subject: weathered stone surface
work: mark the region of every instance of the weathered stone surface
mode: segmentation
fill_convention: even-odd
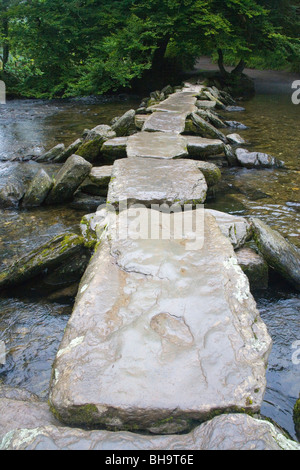
[[[197,100],[196,105],[197,107],[207,109],[212,109],[216,108],[216,101],[204,100]]]
[[[185,133],[190,134],[190,133],[198,135],[202,137],[210,137],[214,139],[218,139],[227,144],[227,140],[224,134],[212,125],[197,114],[193,112],[186,121]]]
[[[63,144],[58,144],[58,145],[54,147],[47,152],[45,154],[38,157],[36,159],[37,162],[51,162],[62,154],[65,150],[65,145]]]
[[[1,392],[2,386],[0,386],[0,444],[2,438],[8,433],[12,431],[16,432],[19,429],[33,429],[37,427],[41,427],[47,425],[58,425],[58,422],[51,413],[47,404],[38,401],[37,397],[31,396],[24,391],[17,389],[13,389],[9,390],[8,387],[3,387],[6,389],[4,393]]]
[[[251,291],[267,289],[268,287],[268,266],[263,257],[252,249],[247,247],[244,247],[237,250],[236,254],[238,261],[239,266],[240,266],[248,278],[250,283]]]
[[[198,161],[196,164],[198,168],[203,174],[207,183],[208,187],[212,187],[214,186],[221,180],[222,176],[220,169],[214,164],[209,162]]]
[[[120,158],[126,158],[127,154],[126,151],[127,147],[128,137],[115,137],[117,138],[107,140],[103,145],[101,151],[103,155],[108,157],[112,159],[113,160]]]
[[[230,166],[234,166],[238,165],[238,160],[236,154],[236,153],[229,143],[228,145],[224,145],[224,152],[227,160]]]
[[[25,207],[33,207],[40,206],[44,201],[52,188],[53,184],[53,180],[42,168],[33,179],[26,192],[22,204]]]
[[[239,148],[235,151],[237,159],[240,165],[247,168],[280,168],[284,167],[284,163],[274,157],[264,153],[256,152],[249,152],[248,150]]]
[[[224,152],[224,145],[222,141],[218,139],[209,139],[201,137],[195,136],[185,136],[187,143],[187,148],[189,155],[194,158],[199,158],[208,156],[212,155],[216,155],[220,154]]]
[[[180,91],[169,96],[167,100],[163,101],[160,103],[149,108],[153,111],[170,112],[181,114],[189,114],[197,110],[196,104],[197,98],[196,99],[197,93],[192,91],[188,92]]]
[[[143,126],[143,131],[154,132],[165,132],[179,134],[183,133],[185,129],[185,123],[188,112],[184,113],[167,112],[157,111],[150,115],[146,120]]]
[[[137,216],[135,211],[123,211],[116,219],[119,236],[115,224],[110,224],[82,280],[74,309],[54,364],[50,398],[51,405],[62,421],[74,425],[102,425],[116,429],[163,429],[166,434],[170,423],[170,429],[189,429],[191,419],[208,419],[214,412],[244,409],[255,412],[260,408],[266,385],[265,368],[271,341],[250,293],[248,280],[238,265],[231,243],[222,235],[215,220],[209,213],[205,213],[205,222],[197,227],[197,240],[191,235],[191,227],[186,227],[182,237],[175,237],[173,223],[178,214],[169,215],[141,208]],[[139,234],[138,226],[148,230],[151,217],[151,231],[171,225],[170,239],[136,239]],[[203,215],[201,211],[185,211],[184,222],[193,220]],[[125,221],[130,222],[124,238]],[[204,229],[204,237],[199,236]]]
[[[83,143],[76,152],[76,155],[80,155],[86,160],[90,162],[94,162],[96,160],[101,157],[101,150],[103,145],[105,141],[112,139],[116,137],[116,132],[112,130],[111,126],[105,125],[100,125],[89,131],[85,137]]]
[[[57,267],[70,257],[74,256],[76,254],[83,248],[84,239],[75,234],[71,233],[58,236],[19,259],[9,267],[0,273],[0,289],[20,284],[42,273],[48,269]]]
[[[128,206],[139,203],[149,207],[153,204],[164,204],[181,206],[185,204],[201,204],[205,202],[207,191],[207,185],[204,176],[198,169],[195,161],[191,160],[165,160],[133,158],[126,158],[128,159],[117,160],[113,167],[112,178],[109,188],[107,199],[108,203],[118,207],[121,201],[127,201]]]
[[[233,128],[237,129],[244,130],[248,129],[248,127],[242,123],[241,123],[237,121],[225,121],[225,124],[227,124],[227,126]]]
[[[75,192],[92,170],[92,165],[84,159],[78,155],[72,155],[63,166],[56,176],[55,178],[54,185],[51,191],[47,197],[45,201],[46,204],[56,204],[71,200]]]
[[[111,165],[112,166],[94,167],[93,167],[89,175],[89,177],[93,183],[102,188],[108,188],[109,183],[111,178],[113,166]]]
[[[226,135],[228,140],[231,144],[245,144],[246,142],[239,134],[235,133],[233,134]]]
[[[210,209],[206,209],[216,220],[223,234],[229,239],[233,246],[235,250],[242,247],[252,236],[252,227],[250,223],[244,218],[239,216],[235,216],[225,213]]]
[[[25,188],[23,182],[16,178],[12,176],[7,179],[6,183],[0,190],[0,208],[4,208],[6,209],[19,207],[18,206],[25,193]]]
[[[34,429],[31,424],[26,428],[18,430],[14,427],[5,435],[0,443],[0,450],[97,450],[102,451],[114,449],[116,451],[138,451],[142,450],[153,451],[161,450],[180,451],[188,450],[192,451],[205,450],[300,450],[300,445],[284,436],[277,427],[267,421],[256,419],[243,414],[230,414],[217,417],[208,422],[201,425],[188,434],[182,435],[160,436],[142,435],[125,432],[89,431],[56,426],[52,424],[41,426],[38,419]]]
[[[113,131],[116,133],[117,137],[128,136],[131,132],[135,130],[135,111],[133,110],[129,110],[114,123],[112,127]]]
[[[204,90],[203,93],[209,100],[215,103],[216,103],[216,107],[219,109],[226,109],[226,107],[220,100],[217,96],[213,95],[210,91],[206,90]]]
[[[205,120],[211,123],[216,129],[226,128],[227,126],[217,114],[211,111],[207,110],[199,109],[197,112],[197,114]]]
[[[138,130],[142,130],[143,126],[145,122],[149,116],[149,114],[142,114],[138,113],[138,109],[135,116],[135,125]]]
[[[186,139],[184,137],[174,134],[157,132],[153,133],[147,132],[141,132],[129,137],[127,147],[127,157],[139,157],[160,158],[165,159],[182,158],[188,156]]]
[[[56,163],[65,163],[65,162],[71,155],[75,154],[81,145],[82,145],[83,141],[82,139],[78,139],[72,143],[69,147],[60,154],[53,159],[53,162]]]
[[[281,235],[259,219],[251,219],[254,232],[254,238],[259,249],[269,266],[281,275],[288,281],[298,290],[300,290],[300,250]]]
[[[104,196],[81,193],[83,192],[78,191],[75,195],[73,199],[68,206],[74,209],[81,210],[88,212],[96,211],[97,210],[99,206],[103,205],[105,201],[105,197]]]

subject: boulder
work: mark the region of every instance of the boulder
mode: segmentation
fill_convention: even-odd
[[[251,239],[253,234],[251,225],[244,217],[236,216],[225,213],[211,209],[206,209],[207,212],[213,216],[216,220],[220,229],[225,236],[229,239],[235,250],[236,250],[244,246],[245,243]]]
[[[225,145],[224,143],[224,152],[227,160],[230,166],[234,166],[238,165],[238,161],[235,150],[229,144]]]
[[[107,199],[108,203],[118,208],[121,201],[126,201],[128,206],[135,204],[142,204],[149,208],[153,204],[163,205],[162,204],[183,206],[185,204],[201,204],[205,202],[207,191],[207,185],[204,176],[197,168],[196,162],[192,160],[173,160],[134,158],[118,160],[114,163]]]
[[[43,162],[52,162],[62,154],[65,150],[65,145],[63,144],[58,144],[46,153],[36,158],[35,160],[40,163]]]
[[[224,134],[202,118],[196,113],[192,113],[186,121],[185,133],[188,134],[192,133],[193,134],[199,135],[202,137],[208,137],[221,140],[222,142],[227,143],[227,140]]]
[[[264,153],[256,152],[249,152],[248,150],[239,148],[235,151],[238,162],[241,166],[251,169],[252,168],[283,168],[285,163],[279,160],[274,157]]]
[[[126,158],[127,156],[127,149],[128,137],[118,137],[116,138],[107,140],[103,145],[101,151],[103,155],[107,157],[112,161],[119,158]]]
[[[269,266],[273,269],[294,286],[298,290],[300,290],[300,250],[281,235],[259,219],[251,219],[254,232],[254,238],[258,248],[262,254]]]
[[[101,157],[101,150],[104,142],[117,136],[116,134],[109,125],[99,125],[87,133],[82,144],[76,152],[76,155],[82,156],[86,160],[89,162],[93,162]]]
[[[291,451],[300,450],[300,445],[284,436],[278,428],[269,422],[259,419],[255,419],[244,414],[230,414],[217,417],[197,427],[188,434],[180,435],[161,436],[145,435],[127,432],[90,431],[80,429],[63,427],[52,423],[48,416],[44,416],[44,423],[42,423],[42,411],[33,406],[29,407],[24,402],[23,406],[19,406],[20,413],[15,414],[15,425],[6,425],[4,413],[0,419],[0,423],[4,422],[5,429],[11,429],[0,441],[0,450],[41,450],[112,451],[153,451],[155,456],[156,451],[180,451],[184,450],[195,451],[206,450],[210,451],[249,450],[280,450]],[[138,456],[126,456],[126,464],[132,461],[132,467],[136,465]],[[119,462],[123,462],[123,456],[107,456],[108,462],[113,463],[113,458],[120,458]],[[23,426],[21,425],[19,415],[26,416]],[[36,425],[32,425],[37,414]],[[186,456],[182,461],[189,462]]]
[[[16,208],[19,206],[20,202],[23,197],[25,193],[25,188],[23,182],[15,177],[11,176],[7,180],[6,184],[0,189],[0,208],[7,209]]]
[[[251,291],[259,290],[263,290],[268,288],[268,266],[263,257],[251,248],[247,247],[244,247],[237,250],[236,253],[239,265],[249,279]]]
[[[218,139],[209,139],[197,136],[185,136],[187,144],[187,148],[189,156],[193,158],[203,158],[209,156],[218,155],[223,153],[224,149],[224,145],[222,141]]]
[[[220,169],[214,164],[209,162],[197,161],[196,164],[198,168],[203,174],[205,178],[207,184],[209,188],[214,186],[221,180],[222,176]]]
[[[231,134],[227,135],[227,140],[228,138],[229,143],[234,144],[245,144],[246,142],[239,134],[235,133],[233,134]]]
[[[0,289],[2,290],[6,288],[21,284],[28,280],[45,273],[50,269],[54,269],[63,264],[66,260],[80,252],[84,249],[84,239],[73,233],[66,233],[56,237],[19,259],[0,273]]]
[[[216,94],[213,95],[210,91],[206,90],[204,90],[203,93],[209,100],[216,103],[216,108],[224,110],[226,109],[226,106],[220,100],[216,95]]]
[[[56,176],[53,187],[46,199],[45,203],[49,205],[52,204],[59,204],[71,200],[75,192],[89,174],[92,168],[92,165],[84,159],[78,155],[72,155],[66,162]]]
[[[248,280],[238,265],[231,243],[222,235],[214,218],[204,211],[184,211],[184,230],[180,237],[178,233],[178,217],[183,214],[166,214],[141,208],[138,215],[136,209],[122,212],[108,226],[81,282],[72,316],[68,324],[53,367],[50,396],[51,408],[63,423],[73,426],[102,426],[115,430],[145,430],[158,433],[171,433],[189,430],[195,420],[208,420],[217,413],[243,410],[256,413],[261,406],[266,386],[265,371],[271,340],[256,308],[256,304],[249,290]],[[170,230],[168,238],[156,237],[161,229]],[[198,217],[199,226],[191,228]]]
[[[117,121],[113,124],[112,128],[114,132],[115,132],[117,137],[127,136],[131,134],[132,132],[136,130],[135,127],[135,112],[132,108],[132,110],[127,111],[124,115],[117,119]]]
[[[41,205],[44,201],[52,188],[54,183],[52,178],[48,174],[45,170],[41,169],[36,175],[33,179],[28,188],[23,199],[22,204],[23,207],[36,207]]]
[[[208,110],[204,110],[200,109],[197,112],[197,114],[205,120],[211,123],[214,127],[218,129],[224,128],[228,127],[226,125],[219,116],[215,113]]]
[[[77,139],[76,141],[71,144],[70,145],[70,146],[59,155],[53,159],[53,162],[56,163],[65,163],[65,162],[71,155],[75,154],[81,145],[82,145],[83,141],[82,139]]]

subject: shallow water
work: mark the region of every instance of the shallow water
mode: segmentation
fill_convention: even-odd
[[[267,152],[285,161],[288,170],[259,170],[223,169],[223,183],[214,200],[208,206],[231,213],[262,218],[299,247],[299,223],[300,185],[299,168],[300,146],[299,118],[300,108],[292,104],[290,96],[286,93],[274,94],[264,93],[243,104],[247,110],[242,113],[226,113],[227,120],[238,120],[250,127],[244,131],[236,131],[251,143],[249,148]],[[0,107],[0,161],[0,184],[4,182],[16,164],[10,163],[11,159],[28,155],[39,155],[61,141],[68,145],[80,135],[85,128],[91,128],[99,124],[109,123],[113,117],[138,106],[140,100],[107,102],[103,103],[91,100],[62,102],[54,101],[13,100],[5,107]],[[43,398],[47,398],[52,364],[72,308],[71,303],[51,303],[46,299],[18,298],[17,290],[14,298],[0,298],[0,340],[5,342],[7,353],[7,363],[0,368],[0,379],[8,384],[23,387]],[[268,386],[262,410],[263,414],[273,419],[295,437],[292,415],[292,410],[300,390],[300,366],[292,363],[292,343],[300,338],[299,318],[300,310],[300,295],[285,287],[279,287],[257,297],[258,307],[272,337],[274,344],[267,373]],[[82,212],[73,210],[67,207],[37,209],[30,211],[0,211],[2,222],[0,228],[0,262],[2,266],[10,263],[13,257],[18,257],[55,235],[68,231],[78,231]],[[23,171],[23,167],[19,166],[17,171]]]

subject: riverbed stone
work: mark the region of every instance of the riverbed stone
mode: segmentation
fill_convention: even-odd
[[[167,214],[141,208],[137,215],[136,209],[122,212],[109,224],[101,241],[81,282],[75,306],[54,364],[50,396],[51,407],[62,422],[72,425],[106,426],[115,430],[134,429],[153,430],[163,426],[165,434],[176,425],[189,430],[192,420],[207,420],[215,413],[241,410],[258,411],[262,403],[266,385],[265,369],[271,341],[249,289],[248,281],[238,264],[231,244],[221,232],[214,217],[200,210],[184,212],[184,231],[179,238],[177,231],[179,214]],[[155,238],[161,227],[172,227],[167,239]],[[150,224],[152,239],[148,236]]]
[[[236,251],[236,255],[238,260],[238,263],[248,278],[249,279],[251,291],[258,290],[263,290],[268,288],[268,281],[269,277],[268,266],[263,257],[250,247],[242,247]]]
[[[194,134],[199,135],[202,137],[209,138],[218,139],[227,144],[227,140],[224,134],[213,126],[213,125],[206,121],[196,113],[191,113],[188,117],[186,121],[185,132],[187,134]]]
[[[284,163],[276,158],[267,154],[259,152],[251,152],[245,149],[238,148],[235,152],[238,162],[242,166],[249,169],[254,168],[284,168]]]
[[[59,144],[57,145],[44,154],[36,158],[35,161],[40,163],[43,162],[52,162],[58,157],[65,151],[65,145],[63,144]]]
[[[52,178],[48,174],[47,172],[41,169],[33,179],[28,188],[23,199],[22,204],[25,207],[37,207],[41,205],[44,201],[52,188],[54,183]]]
[[[20,179],[13,177],[15,176],[10,176],[7,180],[5,184],[0,190],[0,208],[6,209],[17,208],[19,205],[25,193],[25,187],[23,183]]]
[[[83,142],[76,152],[76,155],[82,156],[86,160],[92,163],[101,157],[101,150],[104,142],[108,140],[112,139],[116,137],[116,133],[110,126],[106,125],[100,125],[89,131],[85,137]]]
[[[219,168],[214,164],[209,162],[197,161],[196,163],[197,167],[203,174],[207,183],[208,187],[212,187],[216,185],[221,180],[222,176],[222,174]]]
[[[30,422],[26,429],[13,428],[0,440],[0,450],[88,450],[109,451],[113,449],[117,451],[139,451],[144,450],[149,451],[166,450],[170,451],[229,450],[280,450],[291,451],[300,450],[300,445],[283,435],[281,431],[272,423],[259,419],[253,418],[244,414],[230,414],[217,417],[199,426],[189,433],[182,435],[159,436],[135,434],[127,432],[88,431],[63,427],[52,424],[39,425],[39,419],[33,429]],[[131,461],[126,456],[126,463]]]
[[[49,205],[52,204],[57,204],[65,202],[71,200],[74,194],[78,188],[89,174],[93,166],[83,158],[78,155],[72,155],[66,162],[56,176],[53,187],[46,199],[45,203]]]
[[[241,130],[245,130],[249,128],[248,127],[242,123],[237,121],[225,121],[225,123],[228,127]]]
[[[182,158],[188,156],[187,145],[186,139],[182,136],[170,133],[154,132],[153,133],[147,132],[140,132],[128,138],[127,151],[127,156],[130,157],[158,158],[165,159]]]
[[[206,209],[216,220],[221,231],[230,241],[235,250],[236,250],[244,246],[245,243],[251,239],[253,234],[252,229],[251,223],[248,222],[248,220],[242,217],[229,214],[211,209]]]
[[[115,137],[117,138],[107,140],[103,145],[101,151],[104,156],[109,157],[113,162],[115,159],[122,158],[126,158],[127,154],[127,149],[128,137]]]
[[[135,110],[131,110],[127,111],[124,115],[117,119],[115,123],[112,126],[113,131],[115,132],[117,137],[127,136],[136,131],[135,124]]]
[[[71,144],[60,154],[53,159],[53,163],[65,163],[68,158],[72,155],[76,153],[80,146],[82,145],[83,141],[82,139],[78,139]]]
[[[229,134],[228,133],[227,138],[229,142],[229,143],[237,145],[240,144],[244,144],[246,143],[245,139],[242,138],[239,134],[235,133],[231,134]]]
[[[50,240],[19,259],[0,273],[0,289],[2,290],[6,288],[21,284],[28,280],[33,278],[45,272],[50,269],[54,269],[63,263],[69,258],[80,252],[84,247],[84,238],[72,233],[65,233]]]
[[[218,139],[210,139],[197,136],[185,136],[187,143],[187,149],[190,157],[195,158],[200,158],[214,155],[218,155],[224,152],[224,145],[222,141]]]
[[[149,208],[152,204],[163,204],[181,206],[185,204],[201,204],[205,202],[207,191],[207,184],[203,174],[198,169],[195,161],[191,160],[170,160],[156,159],[126,158],[128,159],[117,160],[113,166],[112,177],[107,198],[108,203],[118,207],[121,201],[127,201],[128,207],[134,204],[142,204]]]
[[[284,238],[281,234],[274,230],[262,221],[256,218],[251,219],[254,233],[254,238],[259,250],[267,262],[269,266],[273,269],[294,286],[298,290],[300,290],[300,250],[294,245]]]

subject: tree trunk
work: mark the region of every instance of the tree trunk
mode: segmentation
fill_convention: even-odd
[[[244,60],[242,58],[239,63],[236,67],[232,72],[232,74],[237,76],[241,76],[246,66],[246,64]]]
[[[170,38],[169,36],[166,36],[159,41],[158,46],[154,53],[152,63],[152,69],[156,71],[160,71],[162,68],[164,64],[164,59],[167,48]]]
[[[218,63],[219,69],[221,73],[222,76],[224,76],[228,75],[228,73],[225,68],[224,65],[224,60],[223,51],[220,49],[218,49]]]
[[[3,65],[3,69],[4,71],[9,58],[9,48],[8,39],[7,41],[9,31],[8,30],[8,20],[6,17],[2,22],[2,28],[4,36],[5,37],[3,45],[2,44],[3,50],[2,61]]]

